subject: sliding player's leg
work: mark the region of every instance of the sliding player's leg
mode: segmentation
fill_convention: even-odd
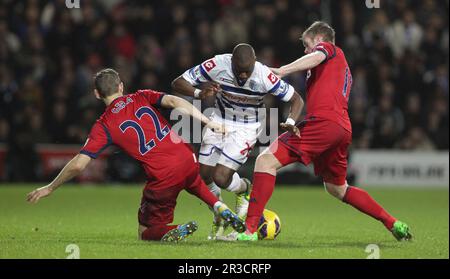
[[[191,178],[186,179],[186,185],[185,190],[194,195],[203,201],[211,208],[213,208],[215,214],[219,216],[225,221],[225,223],[230,225],[237,231],[241,232],[245,231],[244,221],[235,214],[226,204],[219,200],[209,190],[204,182],[199,175],[194,173]]]
[[[140,240],[151,241],[173,242],[177,242],[185,239],[192,234],[198,229],[198,224],[194,221],[190,221],[183,224],[178,225],[156,224],[152,224],[147,227],[139,225],[139,234]]]
[[[160,240],[166,242],[177,242],[184,239],[195,232],[198,227],[195,221],[191,221],[180,225],[169,225],[174,220],[174,211],[176,204],[176,200],[179,193],[182,189],[181,185],[156,189],[148,185],[147,185],[143,192],[143,196],[141,201],[141,205],[138,212],[139,230],[140,239],[150,241],[156,241]]]
[[[168,232],[177,228],[179,226],[175,225],[161,225],[153,224],[148,227],[140,225],[139,226],[139,238],[140,240],[153,241],[160,241]]]

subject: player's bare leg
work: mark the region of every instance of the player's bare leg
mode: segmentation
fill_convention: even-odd
[[[329,194],[346,203],[351,205],[360,211],[382,222],[389,231],[391,231],[394,236],[397,240],[410,240],[412,237],[408,225],[400,221],[393,217],[387,212],[365,191],[359,188],[351,186],[346,183],[342,185],[337,185],[328,182],[324,182],[325,188]]]
[[[251,183],[248,179],[244,178],[241,179],[238,173],[233,169],[228,167],[221,164],[217,164],[212,172],[208,173],[213,175],[212,176],[214,183],[218,189],[224,189],[228,191],[236,194],[236,212],[241,219],[244,220],[246,216],[248,208],[248,204],[249,194],[251,190]],[[208,239],[222,240],[229,237],[234,238],[238,235],[235,230],[228,235],[226,236],[223,235],[226,229],[226,225],[222,222],[219,227],[218,224],[215,220],[212,227],[211,233]],[[216,216],[217,221],[218,216]]]
[[[324,186],[326,191],[331,195],[339,200],[341,200],[342,201],[344,197],[347,190],[348,185],[347,183],[343,185],[335,185],[330,183],[324,182]]]
[[[221,193],[221,188],[218,187],[215,183],[213,179],[213,173],[215,168],[216,167],[203,164],[200,164],[200,175],[205,183],[208,187],[211,192],[220,200],[222,200]]]
[[[214,168],[216,167],[203,164],[200,163],[200,175],[205,183],[208,185],[214,182],[213,179],[212,174],[214,170]]]
[[[236,194],[236,212],[241,218],[245,218],[248,208],[248,196],[250,193],[252,187],[251,183],[248,179],[240,177],[238,173],[234,170],[226,166],[219,164],[218,163],[214,170],[213,177],[214,181],[219,187],[228,191]]]
[[[212,176],[215,167],[200,163],[200,174],[203,180],[206,184],[211,192],[221,201],[223,201],[221,194],[221,189],[215,183]],[[216,213],[214,211],[212,207],[209,208],[213,213],[213,220],[210,233],[208,236],[208,240],[214,240],[218,236],[223,235],[225,228],[225,224],[222,218]]]
[[[216,184],[223,189],[236,194],[236,212],[240,218],[245,219],[247,212],[249,203],[248,203],[250,191],[252,186],[250,181],[245,178],[241,178],[235,170],[221,164],[217,164],[216,168],[214,170],[213,178]]]
[[[276,174],[277,170],[281,168],[283,166],[267,147],[267,149],[259,155],[256,161],[255,168],[254,172],[259,172],[271,174],[271,175],[276,176]]]
[[[213,178],[213,174],[215,169],[215,166],[211,166],[203,164],[200,163],[200,175],[203,180],[208,187],[211,192],[220,200],[222,201],[221,190],[221,189],[215,182]]]

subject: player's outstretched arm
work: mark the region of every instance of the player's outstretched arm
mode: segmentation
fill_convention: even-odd
[[[176,96],[170,95],[164,95],[161,101],[161,106],[165,108],[172,109],[178,109],[183,113],[191,116],[195,119],[202,122],[204,124],[215,132],[225,134],[226,132],[225,126],[219,123],[212,121],[204,115],[196,108],[190,103],[183,99]]]
[[[27,201],[31,203],[36,203],[42,198],[48,196],[56,189],[60,186],[74,177],[80,174],[86,167],[90,163],[91,159],[89,156],[82,154],[78,154],[69,162],[65,166],[54,180],[49,184],[43,187],[37,189],[33,191],[27,195]]]
[[[294,92],[294,93],[290,100],[289,99],[290,107],[290,112],[288,117],[285,123],[281,123],[280,125],[283,129],[295,134],[300,137],[300,132],[297,126],[295,125],[298,121],[302,112],[304,106],[304,102],[301,96],[296,92]]]
[[[171,85],[174,92],[187,96],[195,97],[196,98],[203,99],[208,97],[215,96],[220,89],[219,83],[211,82],[206,82],[202,84],[202,89],[196,88],[185,79],[181,76],[180,76],[174,80]]]
[[[323,62],[326,58],[326,56],[323,52],[319,51],[314,52],[306,55],[289,64],[286,65],[279,68],[271,68],[271,69],[274,73],[280,77],[283,77],[290,74],[295,72],[308,70],[313,68],[317,66]]]

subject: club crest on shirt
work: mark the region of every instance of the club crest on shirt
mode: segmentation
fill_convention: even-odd
[[[191,79],[195,80],[199,78],[198,77],[202,74],[200,74],[200,71],[198,67],[194,68],[193,68],[189,70],[189,74],[191,78]]]
[[[251,90],[256,91],[258,91],[258,87],[257,83],[253,80],[250,80],[249,84],[249,88],[250,86]]]
[[[281,93],[282,94],[286,94],[289,89],[289,88],[285,82],[281,82],[279,89],[279,90]]]
[[[129,97],[127,97],[126,100],[126,102],[122,101],[117,102],[114,106],[115,107],[111,110],[113,113],[117,113],[119,112],[129,104],[133,102],[133,100]]]

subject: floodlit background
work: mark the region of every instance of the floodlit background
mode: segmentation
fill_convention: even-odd
[[[448,258],[449,168],[449,84],[448,73],[449,47],[448,0],[194,0],[177,1],[173,0],[81,0],[68,8],[65,0],[0,0],[0,258],[307,258]],[[350,151],[349,184],[364,188],[392,214],[409,225],[414,235],[414,242],[398,243],[381,224],[327,195],[309,167],[298,164],[284,168],[277,177],[277,185],[267,208],[277,213],[282,223],[281,233],[275,241],[261,241],[249,248],[247,244],[206,241],[211,225],[211,213],[203,203],[183,191],[178,198],[174,223],[196,220],[200,228],[187,242],[174,245],[137,241],[137,211],[145,178],[139,166],[119,150],[109,149],[69,185],[63,187],[36,205],[29,205],[24,201],[27,193],[48,183],[79,150],[86,140],[90,128],[104,110],[104,105],[93,97],[91,83],[94,73],[107,66],[119,70],[128,93],[145,87],[170,93],[170,82],[186,70],[217,54],[231,52],[236,43],[246,42],[254,45],[259,61],[271,66],[280,66],[302,56],[304,50],[299,38],[305,28],[317,19],[327,21],[336,29],[338,46],[344,49],[354,77],[349,109],[353,125],[353,144]],[[268,125],[285,119],[288,108],[268,96],[265,101],[268,108],[279,108],[279,113],[267,121]],[[259,145],[241,170],[241,176],[251,178],[256,156],[265,145]],[[286,78],[305,97],[305,74],[299,73]],[[235,196],[224,192],[224,200],[233,207]]]
[[[170,82],[187,69],[217,54],[230,52],[235,44],[246,41],[255,47],[259,61],[271,66],[280,66],[302,56],[303,48],[299,38],[304,29],[315,20],[326,20],[336,28],[338,45],[343,48],[351,67],[354,81],[350,101],[350,113],[354,130],[349,179],[368,184],[372,181],[396,181],[400,184],[448,185],[448,150],[449,146],[448,87],[449,34],[448,23],[448,1],[426,0],[371,1],[267,0],[240,1],[226,0],[155,1],[81,0],[78,8],[68,9],[64,0],[43,1],[35,0],[2,0],[0,6],[0,181],[9,182],[48,181],[77,152],[86,139],[90,128],[105,107],[93,97],[91,83],[92,74],[105,67],[113,67],[119,71],[129,93],[141,88],[150,88],[170,93]],[[78,181],[95,182],[136,182],[144,179],[141,169],[124,154],[116,150],[108,150],[111,155],[100,158]],[[286,170],[279,178],[286,183],[320,183],[307,168],[296,166]],[[305,75],[300,73],[286,78],[304,97]],[[288,109],[268,96],[266,107],[280,107],[279,120],[285,119]],[[241,170],[246,176],[252,173],[254,156],[258,154],[258,147],[249,162]],[[381,149],[389,151],[382,156],[371,156]]]

